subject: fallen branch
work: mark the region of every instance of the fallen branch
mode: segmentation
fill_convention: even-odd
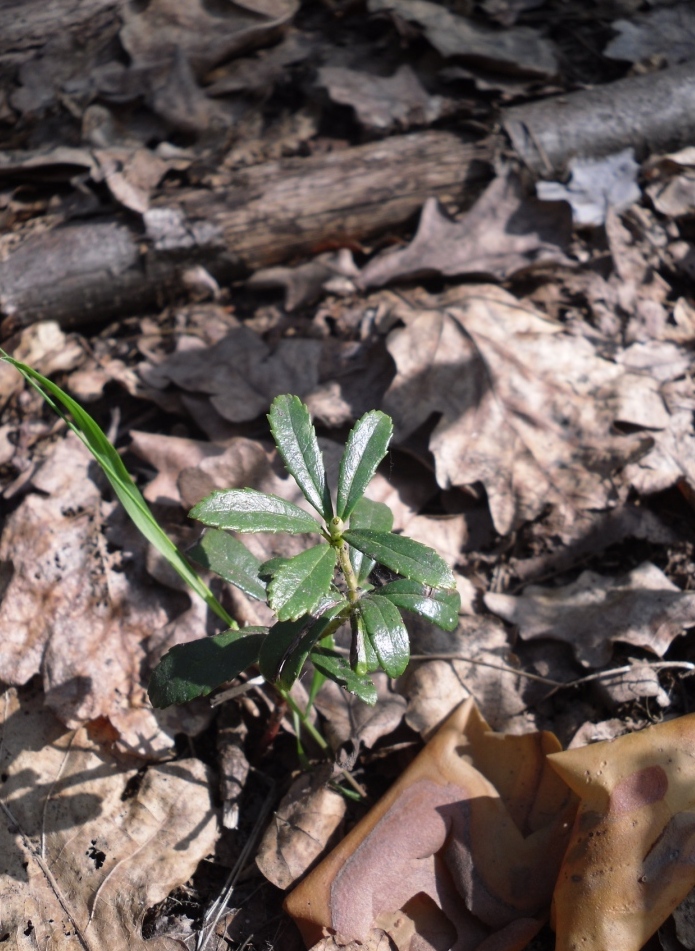
[[[632,147],[640,161],[650,154],[676,150],[695,142],[695,112],[692,107],[695,96],[695,63],[689,62],[677,67],[646,75],[631,77],[609,84],[510,108],[503,112],[503,125],[519,155],[535,174],[546,177],[564,174],[570,160],[576,156],[597,158]]]
[[[424,132],[308,158],[265,163],[240,171],[228,186],[219,190],[189,189],[156,197],[144,217],[145,230],[123,219],[87,220],[29,236],[0,265],[0,313],[4,335],[38,320],[51,318],[64,326],[76,326],[157,308],[185,290],[195,267],[202,266],[219,282],[230,281],[256,269],[331,248],[354,245],[407,222],[431,195],[446,201],[460,198],[464,188],[488,175],[484,160],[491,156],[492,143],[467,144],[451,133]]]

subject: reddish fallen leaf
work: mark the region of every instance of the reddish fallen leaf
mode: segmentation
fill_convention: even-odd
[[[457,934],[454,949],[476,948],[494,933],[496,949],[522,949],[545,919],[576,800],[546,765],[546,753],[560,749],[557,739],[550,732],[516,736],[492,733],[471,699],[456,710],[389,792],[287,899],[286,908],[295,919],[308,945],[320,941],[326,927],[348,940],[365,940],[374,926],[387,931],[394,925],[393,914],[403,909],[412,917],[420,949],[435,948],[425,934],[453,926]],[[419,895],[429,896],[425,908],[413,911],[412,900]],[[399,945],[401,951],[411,946],[412,928],[405,944]]]
[[[695,741],[695,713],[611,740],[549,756],[550,765],[582,799],[554,895],[554,916],[557,935],[556,951],[606,951],[638,951],[695,885],[695,785],[693,781],[693,745]]]

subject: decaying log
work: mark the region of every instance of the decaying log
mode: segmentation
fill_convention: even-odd
[[[430,195],[446,201],[461,199],[464,189],[486,177],[493,143],[467,144],[451,133],[425,132],[390,139],[324,155],[266,163],[240,171],[226,187],[217,190],[185,189],[156,196],[144,216],[144,230],[133,221],[113,218],[77,222],[29,236],[0,265],[0,312],[4,334],[43,318],[56,320],[66,327],[105,320],[161,306],[184,288],[187,274],[194,265],[202,265],[219,281],[228,281],[256,269],[332,248],[353,245],[406,222]]]
[[[567,169],[569,161],[575,156],[599,158],[632,146],[639,161],[651,154],[673,151],[695,142],[695,63],[690,63],[642,76],[630,77],[605,85],[510,108],[503,112],[503,125],[519,155],[536,175],[548,177],[562,175]]]

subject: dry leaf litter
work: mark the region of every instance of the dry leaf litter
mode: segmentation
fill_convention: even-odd
[[[219,698],[154,712],[145,695],[149,671],[169,647],[218,630],[208,612],[128,523],[87,451],[7,365],[1,363],[0,708],[0,941],[13,948],[178,948],[397,951],[605,948],[621,951],[694,948],[691,743],[695,451],[692,343],[695,338],[695,141],[661,132],[657,147],[638,129],[616,150],[569,157],[560,175],[548,156],[537,182],[498,131],[508,107],[570,95],[643,76],[690,75],[694,28],[691,4],[615,0],[601,8],[552,0],[391,0],[217,4],[163,0],[45,5],[32,1],[0,11],[0,307],[3,346],[82,400],[111,435],[167,532],[185,549],[197,538],[184,513],[214,488],[251,486],[305,506],[273,451],[264,417],[276,394],[295,392],[310,406],[333,485],[346,432],[362,412],[379,407],[395,419],[395,441],[368,494],[394,509],[395,529],[437,549],[454,570],[463,608],[453,635],[410,619],[413,664],[397,682],[377,677],[378,702],[370,709],[329,683],[317,695],[311,717],[329,744],[328,759],[302,734],[275,691],[257,682],[230,684]],[[217,593],[241,624],[269,623],[268,609],[227,587]],[[244,538],[260,560],[301,551],[303,539],[261,535]],[[305,940],[281,906],[286,893]],[[292,694],[307,703],[306,676]]]

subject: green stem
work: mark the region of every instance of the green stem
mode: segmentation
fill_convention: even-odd
[[[348,599],[352,605],[359,600],[359,588],[357,579],[351,562],[349,556],[348,547],[345,541],[341,541],[338,552],[340,567],[346,582]]]
[[[296,702],[291,696],[289,691],[282,688],[278,688],[283,698],[292,711],[298,716],[305,729],[312,737],[321,749],[325,752],[328,748],[328,743],[321,734],[308,719],[307,715],[304,713]]]

